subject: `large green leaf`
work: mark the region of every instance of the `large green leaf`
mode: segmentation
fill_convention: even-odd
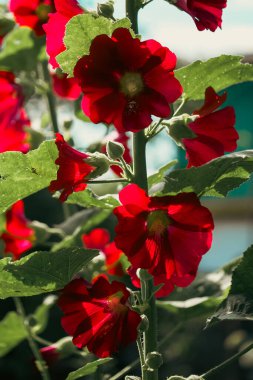
[[[9,312],[1,322],[0,320],[0,334],[1,338],[0,341],[0,357],[5,355],[25,339],[27,335],[21,315],[20,317],[16,312]]]
[[[230,291],[228,296],[220,306],[213,316],[209,319],[208,323],[211,324],[219,321],[226,320],[253,320],[253,252],[253,245],[245,251],[243,257],[239,264],[234,271],[232,277],[232,282]]]
[[[0,213],[4,212],[14,203],[20,199],[22,199],[48,186],[52,180],[56,178],[57,168],[58,168],[55,163],[58,153],[56,146],[53,140],[42,143],[39,148],[23,155],[21,152],[6,152],[0,154]]]
[[[66,50],[57,56],[57,60],[60,66],[64,72],[69,74],[70,76],[73,75],[73,71],[77,61],[84,55],[89,53],[90,46],[93,39],[97,36],[101,34],[106,34],[110,36],[115,29],[122,27],[126,28],[130,28],[131,24],[129,19],[127,18],[113,22],[110,19],[102,17],[98,17],[91,14],[82,14],[74,17],[69,21],[67,25],[64,39],[64,43],[66,47]]]
[[[93,362],[87,364],[81,368],[80,368],[77,370],[70,373],[69,374],[66,379],[67,380],[73,380],[78,379],[84,376],[89,375],[96,372],[98,366],[99,366],[106,363],[111,360],[113,360],[110,358],[106,358],[102,359],[99,359]]]
[[[206,61],[197,61],[183,68],[176,70],[175,75],[182,85],[184,90],[183,96],[185,99],[198,100],[205,98],[204,97],[206,87],[212,86],[217,91],[218,91],[235,84],[249,81],[253,81],[253,64],[245,64],[241,62],[242,58],[241,56],[220,55],[221,56],[210,59]]]
[[[193,167],[189,169],[185,169],[175,170],[165,177],[163,183],[158,191],[159,194],[169,194],[173,195],[182,192],[194,192],[199,196],[209,196],[222,197],[226,196],[228,192],[236,188],[249,179],[251,174],[253,171],[253,150],[248,150],[234,153],[215,159],[204,165],[199,167]]]
[[[78,248],[71,248],[54,252],[35,252],[17,261],[12,261],[8,258],[0,259],[0,298],[4,299],[5,298],[17,296],[31,296],[58,290],[63,288],[67,283],[71,281],[78,272],[84,269],[87,264],[97,255],[97,251]]]
[[[84,190],[86,191],[71,194],[66,202],[67,203],[77,204],[84,207],[91,207],[91,206],[99,208],[108,209],[112,209],[119,205],[119,202],[113,196],[109,195],[98,197],[89,189]]]
[[[5,38],[4,41],[3,49],[0,53],[0,67],[14,72],[35,70],[37,66],[38,61],[47,59],[44,53],[45,49],[45,43],[44,38],[40,38],[36,37],[33,31],[29,28],[23,27],[13,29]]]
[[[178,160],[174,160],[165,165],[160,168],[159,169],[159,170],[150,176],[148,178],[148,183],[149,187],[151,187],[156,184],[162,181],[165,175],[173,166],[177,164]]]

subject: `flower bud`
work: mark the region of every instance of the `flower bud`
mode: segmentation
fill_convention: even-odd
[[[113,0],[109,0],[109,1],[103,4],[97,4],[97,12],[99,16],[103,16],[107,18],[112,18],[114,11],[114,2]]]
[[[137,273],[138,278],[145,281],[150,280],[152,279],[152,275],[150,275],[148,271],[144,269],[139,269],[138,268]]]
[[[106,151],[109,157],[114,160],[117,159],[121,158],[123,155],[125,150],[124,146],[120,143],[111,141],[108,141],[106,147]]]
[[[95,170],[90,174],[89,179],[95,178],[102,175],[108,171],[110,166],[109,160],[108,159],[105,154],[100,153],[96,152],[94,154],[90,154],[89,157],[90,158],[85,159],[85,162],[94,167],[95,167]]]
[[[147,355],[145,363],[148,365],[149,369],[154,370],[158,369],[163,363],[162,355],[158,352],[154,352],[149,352]]]
[[[196,136],[192,130],[186,125],[193,120],[197,116],[189,116],[188,114],[184,114],[177,118],[172,119],[168,127],[168,133],[175,141],[178,145],[181,145],[181,140],[184,138],[195,138]]]

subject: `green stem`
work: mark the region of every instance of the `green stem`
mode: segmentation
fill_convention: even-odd
[[[138,10],[137,1],[135,0],[126,0],[126,15],[130,20],[132,24],[132,28],[135,33],[138,34]]]
[[[207,372],[205,374],[201,375],[205,380],[208,379],[218,372],[226,367],[248,352],[253,349],[253,343],[252,343],[246,347],[246,348],[234,355],[230,358],[223,362],[217,366],[211,369]]]
[[[142,188],[147,191],[148,187],[147,180],[146,156],[146,138],[143,130],[141,131],[133,134],[133,171],[134,173],[133,178],[133,182]]]
[[[123,179],[116,179],[100,180],[84,180],[85,183],[92,184],[102,184],[119,183],[129,183],[129,180],[127,179],[121,178]]]
[[[141,337],[138,337],[137,341],[137,345],[139,354],[139,361],[141,365],[142,376],[144,379],[144,371],[145,359],[143,349],[142,340],[141,342]]]
[[[45,81],[48,85],[48,89],[46,94],[49,112],[50,114],[52,125],[54,133],[60,132],[59,131],[59,127],[58,122],[56,109],[55,98],[53,94],[52,87],[52,83],[50,75],[48,70],[48,66],[47,62],[43,62],[42,64],[43,76]]]
[[[46,363],[45,363],[41,354],[33,338],[33,336],[31,328],[27,320],[24,308],[22,303],[20,299],[16,297],[14,297],[14,301],[18,314],[22,317],[25,329],[26,329],[27,335],[27,340],[29,344],[31,350],[36,360],[36,364],[37,368],[39,371],[43,380],[50,380],[50,378],[47,367]]]

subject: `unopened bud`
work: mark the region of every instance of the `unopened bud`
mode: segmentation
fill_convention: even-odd
[[[103,16],[107,18],[112,18],[114,11],[114,2],[113,0],[109,0],[109,1],[103,4],[97,4],[97,11],[98,15]]]
[[[136,273],[138,278],[145,281],[150,280],[152,279],[152,275],[150,275],[148,271],[144,269],[138,269]]]
[[[147,355],[145,363],[146,363],[149,369],[154,370],[158,369],[163,363],[162,355],[158,352],[154,351],[155,352],[149,352]]]
[[[121,158],[124,153],[125,149],[123,145],[121,143],[110,141],[108,141],[106,147],[106,151],[109,157],[114,160],[117,159]]]
[[[106,155],[96,152],[94,154],[90,154],[89,157],[90,158],[85,159],[85,163],[86,162],[92,166],[95,167],[95,170],[91,173],[89,177],[90,179],[95,178],[102,175],[108,171],[110,166],[110,164],[109,160]]]

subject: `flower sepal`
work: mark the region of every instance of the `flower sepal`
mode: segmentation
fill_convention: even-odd
[[[177,117],[171,119],[168,123],[166,121],[167,131],[171,138],[175,141],[177,145],[183,146],[182,139],[185,138],[191,139],[196,137],[195,133],[188,127],[188,123],[194,121],[194,120],[199,117],[195,115],[191,116],[187,114],[184,114]]]
[[[95,153],[89,154],[89,157],[85,159],[85,162],[95,168],[95,170],[90,173],[88,177],[87,175],[87,179],[92,179],[98,177],[102,175],[108,171],[110,166],[110,161],[106,155],[102,153],[96,152]]]

